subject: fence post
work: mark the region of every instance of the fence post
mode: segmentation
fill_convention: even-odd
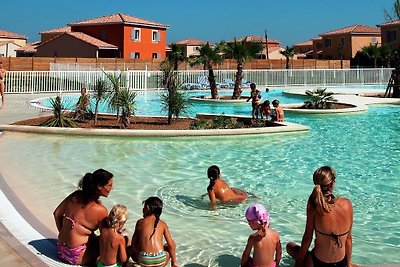
[[[146,62],[145,71],[145,81],[144,88],[146,92],[148,87],[147,83],[148,79],[147,80],[148,75],[148,71],[147,64]]]

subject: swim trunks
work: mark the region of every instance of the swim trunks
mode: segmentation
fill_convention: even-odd
[[[60,259],[68,263],[73,265],[77,265],[77,262],[82,253],[84,253],[86,249],[86,244],[81,245],[74,248],[70,248],[66,245],[59,242],[57,242],[57,254],[59,258]]]
[[[258,265],[254,265],[254,263],[252,257],[250,257],[244,266],[245,267],[258,267]],[[271,265],[270,267],[274,267],[276,266],[276,262],[274,261]]]
[[[98,261],[97,263],[97,267],[122,267],[122,263],[120,262],[118,262],[112,265],[104,265],[102,262]]]
[[[162,266],[166,263],[167,259],[167,254],[165,251],[161,251],[156,253],[146,252],[143,251],[139,253],[139,264],[142,266],[151,267]]]

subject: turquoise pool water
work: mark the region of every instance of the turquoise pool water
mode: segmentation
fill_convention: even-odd
[[[202,103],[190,101],[191,105],[190,105],[186,115],[193,117],[198,113],[219,113],[245,115],[251,114],[251,102],[230,104],[222,103],[218,104],[212,103]],[[160,97],[161,91],[150,91],[146,92],[137,92],[135,115],[166,115],[166,113],[161,110]],[[283,93],[283,90],[271,90],[267,93],[262,91],[263,100],[269,99],[271,103],[273,99],[278,99],[282,104],[297,103],[301,103],[304,101],[304,97],[300,96],[289,96]],[[63,95],[63,100],[64,106],[68,109],[74,109],[79,97],[79,94],[72,95]],[[201,95],[210,95],[209,89],[202,91],[190,91],[184,93],[189,97]],[[99,107],[99,112],[109,113],[113,113],[103,101]],[[49,99],[43,99],[40,104],[50,108],[51,106]],[[232,95],[232,90],[220,90],[219,95]],[[250,92],[244,91],[242,96],[248,96]],[[92,110],[95,110],[93,100],[90,105]]]
[[[281,134],[233,137],[195,138],[145,138],[77,137],[5,133],[0,140],[0,169],[12,188],[16,190],[26,204],[41,220],[54,228],[51,213],[58,203],[75,188],[77,182],[84,173],[101,167],[109,170],[115,174],[115,187],[109,198],[103,200],[109,210],[115,202],[127,205],[130,214],[127,224],[130,237],[135,223],[141,215],[142,201],[152,195],[159,195],[164,201],[165,207],[161,218],[168,223],[173,237],[177,244],[178,262],[183,266],[237,266],[248,237],[252,232],[244,219],[244,212],[248,205],[256,201],[264,204],[271,213],[271,226],[280,233],[283,247],[290,241],[300,242],[304,230],[306,202],[312,188],[312,174],[317,167],[327,164],[333,166],[338,173],[335,194],[351,199],[354,209],[353,242],[353,262],[361,265],[389,263],[399,263],[400,235],[399,193],[400,189],[400,138],[400,106],[386,105],[370,107],[367,113],[328,116],[324,115],[299,116],[288,114],[286,120],[310,126],[310,132],[298,134]],[[232,186],[238,187],[254,193],[258,198],[233,207],[222,207],[214,211],[207,209],[207,200],[200,197],[205,193],[208,182],[206,175],[207,168],[213,164],[219,165],[224,179]],[[284,251],[282,266],[291,266],[293,262]]]

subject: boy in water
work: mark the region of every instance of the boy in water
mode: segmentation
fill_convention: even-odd
[[[132,258],[142,266],[166,266],[169,260],[171,259],[171,266],[178,267],[175,250],[176,249],[176,245],[171,236],[167,224],[159,218],[162,212],[163,204],[162,200],[157,197],[150,197],[142,203],[144,204],[143,211],[143,218],[137,221],[132,239],[132,244],[129,253]],[[167,244],[163,245],[163,238],[165,238]]]
[[[109,216],[104,219],[102,223],[103,224],[100,231],[100,256],[97,263],[97,267],[112,267],[121,267],[128,260],[127,253],[127,247],[129,240],[127,237],[122,235],[123,227],[128,217],[127,207],[117,204],[111,209]]]
[[[277,232],[269,228],[269,213],[262,204],[252,204],[246,211],[246,218],[251,229],[258,231],[249,236],[245,249],[242,255],[241,262],[241,267],[253,267],[257,266],[268,267],[273,267],[278,266],[281,259],[282,251],[279,235]],[[249,256],[252,249],[254,250],[253,257]]]
[[[207,173],[210,180],[209,187],[208,185],[207,190],[210,200],[212,206],[215,206],[218,200],[225,203],[239,203],[243,201],[248,198],[247,193],[239,189],[229,187],[224,180],[221,179],[221,175],[219,167],[215,165],[211,165],[208,169]]]
[[[283,108],[279,105],[279,101],[276,99],[272,101],[272,104],[275,109],[272,115],[272,120],[274,121],[283,122],[284,120],[284,113]]]

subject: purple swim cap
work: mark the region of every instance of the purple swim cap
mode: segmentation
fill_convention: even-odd
[[[269,224],[269,214],[268,212],[263,205],[257,203],[252,205],[247,208],[246,213],[245,215],[247,220],[250,222],[256,222],[261,223],[259,222],[266,223],[268,226]]]

